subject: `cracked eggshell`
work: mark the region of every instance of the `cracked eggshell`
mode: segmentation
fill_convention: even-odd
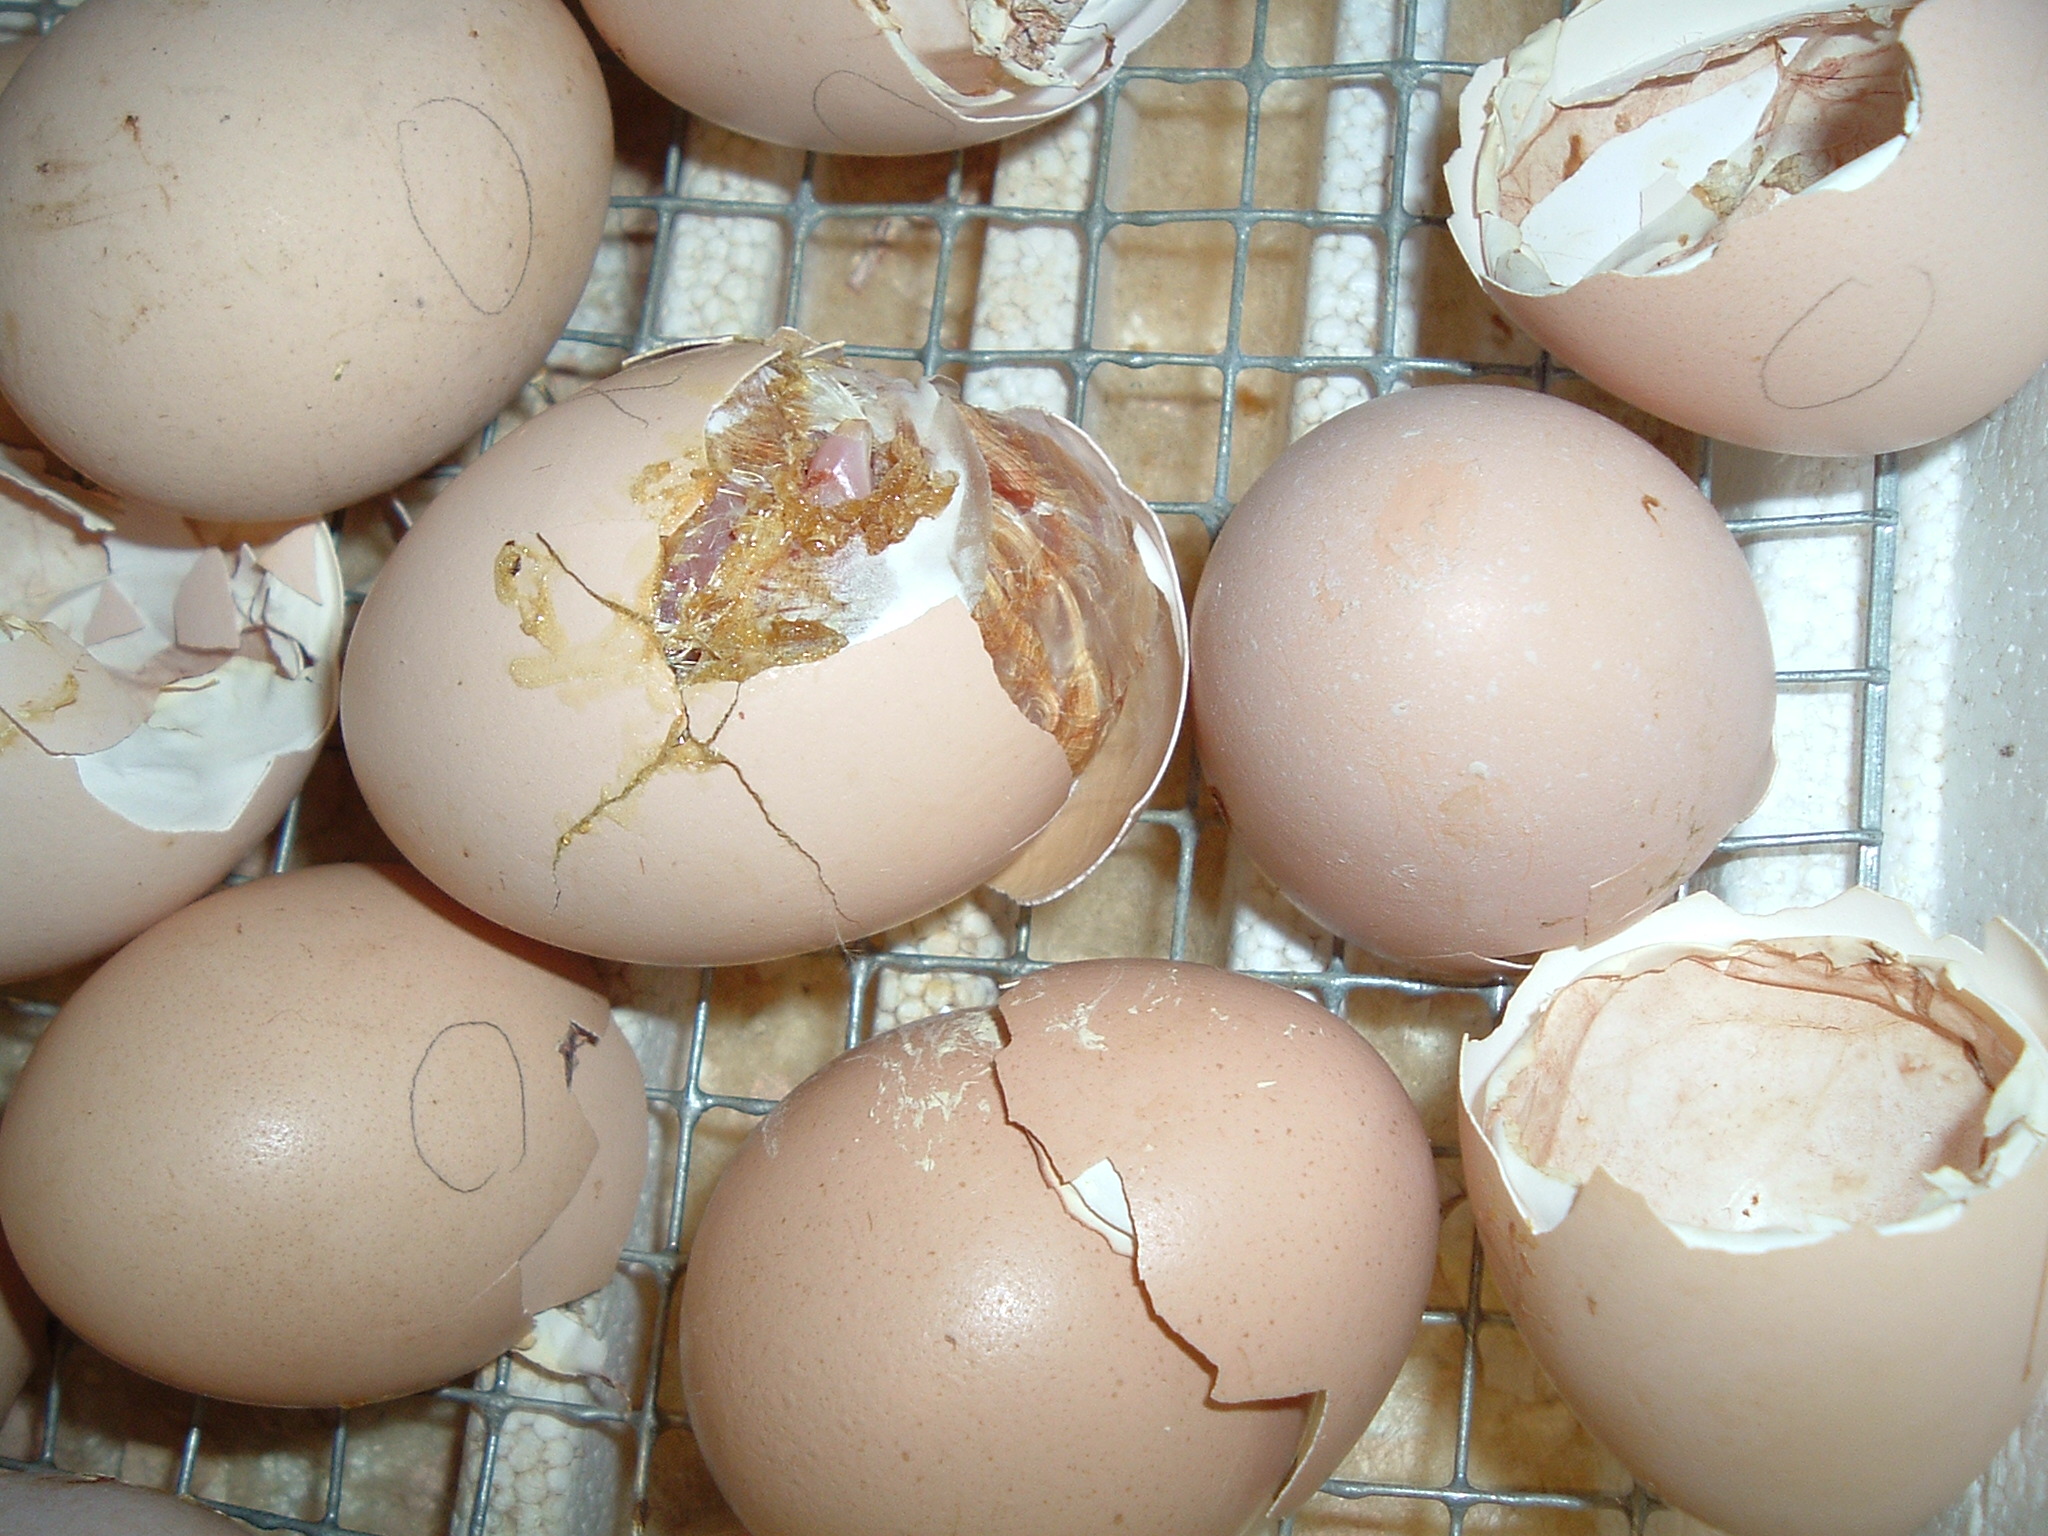
[[[1761,797],[1771,773],[1775,682],[1764,612],[1739,549],[1693,483],[1646,443],[1594,412],[1526,390],[1447,385],[1392,394],[1335,417],[1288,448],[1236,507],[1208,559],[1195,605],[1191,662],[1198,753],[1237,836],[1263,871],[1317,922],[1376,953],[1448,975],[1483,974],[1518,956],[1609,934],[1665,898]]]
[[[1106,854],[1162,772],[1178,716],[1180,650],[1137,680],[1132,709],[1077,781],[1055,737],[1024,718],[1002,688],[969,608],[957,596],[816,662],[771,667],[741,682],[679,685],[661,651],[617,607],[640,605],[664,558],[655,514],[632,491],[650,465],[699,460],[711,411],[781,350],[775,343],[740,341],[653,357],[551,409],[499,443],[443,493],[386,564],[362,610],[344,674],[342,714],[353,770],[380,825],[412,862],[457,898],[503,925],[586,953],[659,964],[746,963],[850,940],[912,918],[1014,868],[1030,841],[1051,824],[1058,846],[1013,877],[1063,889]],[[542,541],[570,578],[553,582],[552,661],[499,592],[495,565],[509,544]],[[636,779],[683,720],[723,761],[666,765]],[[1157,523],[1133,496],[1134,538],[1166,559]],[[986,471],[970,446],[964,458],[968,498],[988,497]],[[947,403],[939,400],[934,431],[950,431]]]
[[[0,100],[0,386],[33,429],[70,464],[123,495],[214,520],[308,518],[392,486],[462,444],[537,370],[579,297],[602,231],[611,156],[610,111],[594,55],[559,0],[420,6],[408,0],[97,0],[67,15],[29,57]]]
[[[756,138],[831,154],[919,154],[949,151],[1016,133],[1068,110],[1102,88],[1119,65],[1177,12],[1184,0],[1087,0],[1074,12],[1045,67],[1021,73],[1005,68],[985,47],[1012,7],[1004,0],[770,0],[738,10],[718,0],[590,0],[586,7],[595,26],[637,76],[691,112]]]
[[[1491,193],[1512,125],[1541,123],[1551,109],[1542,93],[1554,62],[1567,104],[1611,101],[1648,75],[1685,77],[1750,34],[1799,31],[1799,19],[1894,9],[1748,1],[1712,25],[1658,0],[1597,0],[1479,71],[1460,102],[1461,146],[1447,164],[1452,234],[1482,286],[1507,315],[1573,368],[1621,398],[1681,425],[1729,441],[1780,452],[1858,456],[1910,447],[1956,431],[2008,398],[2048,357],[2048,146],[2038,127],[2048,62],[2048,10],[2032,0],[1925,0],[1905,15],[1902,35],[1918,123],[1826,181],[1732,226],[1703,259],[1641,276],[1600,270],[1558,290],[1534,272],[1516,276],[1505,251],[1514,241]]]
[[[969,1524],[984,1536],[1056,1536],[1113,1529],[1135,1536],[1234,1536],[1258,1529],[1294,1463],[1309,1419],[1303,1398],[1229,1406],[1210,1398],[1210,1370],[1149,1314],[1129,1260],[1064,1211],[1025,1134],[1007,1120],[997,1073],[999,1031],[986,1011],[944,1015],[873,1038],[802,1083],[747,1139],[711,1194],[691,1254],[677,1310],[684,1393],[693,1435],[727,1501],[754,1536],[938,1536]]]
[[[0,1536],[246,1536],[251,1527],[176,1495],[106,1479],[0,1471]]]
[[[198,542],[184,522],[101,501],[86,506],[11,460],[0,504],[0,819],[10,830],[0,842],[0,981],[35,975],[103,954],[216,885],[274,826],[312,768],[335,714],[345,601],[339,564],[327,529],[312,524],[231,558]],[[194,633],[195,609],[212,614],[211,633]],[[47,491],[68,499],[69,513],[42,499]]]
[[[1819,907],[1751,918],[1697,894],[1595,947],[1548,954],[1522,983],[1494,1034],[1464,1045],[1460,1072],[1461,1138],[1466,1180],[1491,1270],[1531,1348],[1578,1416],[1657,1496],[1735,1536],[1908,1536],[1961,1492],[2028,1412],[2048,1363],[2040,1313],[2048,1272],[2048,1075],[2037,1030],[2048,1013],[2048,965],[2010,926],[1993,922],[1981,953],[1956,938],[1932,939],[1905,906],[1861,889]],[[2006,1067],[1983,1115],[1990,1175],[1929,1177],[1920,1208],[1902,1219],[1724,1231],[1669,1224],[1600,1165],[1578,1184],[1524,1162],[1518,1150],[1481,1130],[1495,1076],[1561,990],[1584,975],[1629,975],[1758,940],[1812,951],[1887,952],[1946,980],[1962,1020]],[[1832,1157],[1823,1171],[1838,1185],[1856,1174]]]
[[[1300,1462],[1272,1504],[1275,1517],[1293,1513],[1338,1466],[1383,1402],[1417,1334],[1437,1253],[1438,1205],[1431,1151],[1417,1112],[1387,1064],[1348,1024],[1310,1001],[1267,983],[1204,966],[1141,960],[1102,960],[1063,965],[1022,980],[1003,994],[999,1007],[1007,1038],[994,1063],[1008,1118],[1031,1136],[1063,1183],[1086,1187],[1085,1172],[1107,1160],[1124,1198],[1138,1279],[1152,1311],[1213,1370],[1212,1402],[1242,1403],[1310,1396],[1316,1402]]]
[[[0,1129],[0,1218],[24,1274],[57,1315],[102,1353],[163,1382],[211,1396],[281,1406],[363,1403],[422,1389],[472,1369],[522,1340],[535,1312],[573,1300],[608,1281],[628,1231],[645,1163],[646,1120],[640,1070],[582,962],[494,930],[404,870],[335,864],[250,882],[182,909],[119,952],[72,996],[30,1056]]]

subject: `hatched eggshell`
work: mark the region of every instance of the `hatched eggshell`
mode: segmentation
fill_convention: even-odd
[[[176,1495],[105,1479],[0,1471],[0,1536],[247,1536],[250,1527]]]
[[[1704,261],[1680,271],[1639,275],[1598,272],[1559,292],[1525,293],[1493,281],[1481,252],[1478,145],[1504,61],[1483,67],[1460,100],[1461,147],[1447,165],[1453,237],[1484,288],[1507,315],[1572,367],[1626,401],[1693,430],[1751,447],[1802,454],[1860,456],[1912,447],[1958,430],[2008,398],[2048,357],[2048,143],[2038,131],[2043,78],[2048,68],[2048,10],[2032,0],[1923,0],[1902,25],[1921,119],[1892,163],[1853,190],[1813,189],[1731,227]],[[1659,0],[1600,0],[1603,23],[1633,22],[1636,56],[1653,61],[1677,47],[1680,13]],[[1809,14],[1849,9],[1816,5]]]
[[[664,965],[756,961],[849,940],[917,915],[997,875],[1065,803],[1075,779],[1058,744],[1010,703],[964,604],[949,599],[898,629],[851,644],[824,660],[683,691],[645,628],[619,612],[642,603],[662,557],[655,519],[631,489],[649,467],[699,454],[711,410],[779,350],[769,343],[738,342],[655,357],[551,409],[502,441],[455,482],[399,545],[362,608],[343,683],[343,725],[356,778],[385,832],[422,871],[471,907],[518,931],[589,953]],[[500,592],[496,565],[508,544],[536,553],[559,625],[546,652]],[[682,724],[712,752],[683,759],[667,750]]]
[[[1750,918],[1697,894],[1598,946],[1546,955],[1518,991],[1499,1029],[1461,1054],[1460,1139],[1468,1190],[1493,1277],[1536,1356],[1581,1421],[1661,1498],[1735,1536],[1910,1536],[1980,1472],[2028,1410],[2048,1368],[2039,1310],[2048,1291],[2048,1161],[2037,1148],[2015,1175],[1973,1190],[1951,1220],[1859,1225],[1803,1243],[1746,1250],[1727,1233],[1683,1236],[1601,1168],[1577,1188],[1562,1219],[1538,1216],[1511,1186],[1499,1152],[1477,1124],[1489,1080],[1554,995],[1581,974],[1628,970],[1747,941],[1843,934],[1866,937],[1924,964],[1946,964],[1955,987],[1993,1006],[2025,1051],[2011,1073],[2035,1078],[2028,1123],[2042,1121],[2040,1043],[2032,1024],[2048,1015],[2048,964],[2006,925],[1992,925],[1982,955],[1956,939],[1932,940],[1902,905],[1859,889],[1820,907]]]
[[[1105,86],[1116,67],[1178,11],[1184,0],[1127,0],[1096,8],[1109,45],[1085,77],[1071,84],[1030,85],[1014,78],[999,88],[990,62],[974,56],[964,0],[762,0],[739,13],[717,0],[589,0],[591,20],[634,73],[689,111],[753,137],[828,153],[915,154],[949,151],[1021,131],[1071,108]],[[920,69],[905,53],[931,61]]]
[[[1061,1209],[1024,1134],[1007,1121],[991,1065],[1000,1038],[986,1012],[929,1019],[872,1039],[800,1084],[745,1141],[708,1201],[684,1278],[677,1324],[691,1431],[728,1502],[753,1536],[936,1536],[970,1527],[981,1536],[1032,1536],[1111,1529],[1134,1536],[1238,1536],[1262,1515],[1293,1465],[1307,1416],[1302,1401],[1224,1407],[1208,1400],[1210,1373],[1149,1315],[1129,1262]]]
[[[522,1338],[533,1307],[566,1302],[607,1277],[630,1225],[646,1148],[639,1072],[581,962],[497,932],[404,870],[338,864],[256,881],[221,892],[164,920],[99,969],[68,1002],[30,1057],[0,1128],[0,1216],[25,1275],[68,1326],[112,1358],[176,1387],[274,1406],[350,1403],[402,1395],[474,1368]],[[597,1250],[570,1256],[548,1243],[549,1229],[564,1219]],[[529,1283],[522,1257],[538,1249],[541,1285]],[[564,1048],[573,1048],[583,1091],[572,1087]]]
[[[1447,385],[1387,395],[1332,419],[1288,448],[1235,508],[1207,562],[1195,606],[1191,660],[1198,752],[1234,831],[1261,869],[1317,922],[1381,955],[1450,973],[1612,933],[1666,897],[1761,797],[1771,774],[1775,681],[1764,613],[1739,548],[1693,483],[1644,441],[1585,408],[1523,390]]]
[[[11,624],[11,644],[0,631],[0,819],[10,830],[0,841],[0,981],[38,975],[104,953],[215,886],[276,824],[316,761],[337,693],[344,592],[334,546],[326,528],[311,524],[294,535],[288,561],[305,588],[266,602],[259,586],[254,600],[308,656],[297,683],[256,685],[257,664],[237,656],[233,698],[215,682],[164,709],[161,730],[190,747],[216,743],[209,773],[194,775],[162,761],[110,771],[121,752],[92,756],[154,729],[163,676],[139,687],[135,673],[99,662],[96,650],[131,666],[155,665],[180,654],[170,646],[181,563],[195,561],[189,530],[125,510],[109,535],[94,534],[31,498],[0,498],[0,610]],[[152,626],[109,574],[110,555],[160,577],[148,602]],[[46,664],[62,652],[76,685],[48,698],[54,709],[31,707],[50,690]],[[216,652],[186,655],[170,672],[206,673],[229,660]],[[67,613],[77,638],[45,617],[55,607]],[[225,786],[231,781],[247,793],[237,806]]]
[[[577,25],[557,0],[511,0],[491,6],[423,7],[406,0],[105,0],[67,14],[21,66],[0,107],[0,384],[28,424],[68,462],[120,494],[218,521],[298,518],[326,512],[394,484],[463,443],[539,366],[578,299],[601,233],[608,190],[611,122],[601,76]]]
[[[1274,1509],[1286,1516],[1315,1491],[1364,1432],[1406,1358],[1418,1331],[1437,1252],[1438,1197],[1430,1148],[1415,1107],[1385,1062],[1343,1020],[1292,992],[1208,966],[1106,959],[1065,965],[1026,978],[1003,994],[999,1008],[1008,1038],[994,1060],[1007,1116],[1041,1144],[1063,1182],[1107,1158],[1120,1178],[1134,1228],[1137,1274],[1156,1315],[1215,1370],[1214,1401],[1235,1403],[1322,1394],[1314,1435]]]
[[[1123,700],[1118,718],[1055,816],[1012,863],[990,879],[990,885],[1023,906],[1049,901],[1073,888],[1105,858],[1144,809],[1166,771],[1187,705],[1187,616],[1164,527],[1149,505],[1133,493],[1094,440],[1064,419],[1029,408],[1012,413],[1027,426],[1050,437],[1086,473],[1104,499],[1124,507],[1141,560],[1167,600],[1156,631],[1143,642],[1141,666]]]

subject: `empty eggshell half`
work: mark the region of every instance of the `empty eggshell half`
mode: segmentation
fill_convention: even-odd
[[[493,930],[406,870],[335,864],[243,884],[181,910],[124,948],[77,990],[32,1053],[0,1127],[0,1219],[28,1281],[70,1327],[107,1355],[160,1381],[210,1395],[269,1405],[349,1404],[390,1397],[446,1381],[521,1342],[534,1314],[595,1290],[610,1277],[634,1211],[644,1167],[647,1127],[640,1068],[579,961]]]
[[[1023,130],[1070,108],[1103,88],[1116,68],[1176,13],[1184,0],[769,0],[738,9],[717,0],[590,0],[586,7],[596,27],[636,74],[688,110],[753,137],[828,153],[915,154],[957,149]]]
[[[1735,1536],[1908,1536],[1963,1491],[2027,1414],[2048,1364],[2041,1314],[2048,1263],[2048,1069],[2037,1030],[2048,1017],[2048,963],[2002,919],[1988,928],[1982,953],[1954,937],[1932,938],[1904,905],[1859,888],[1821,906],[1750,918],[1697,894],[1597,946],[1545,955],[1516,992],[1497,1031],[1464,1047],[1460,1071],[1461,1138],[1468,1187],[1492,1272],[1532,1350],[1582,1421],[1659,1497]]]
[[[0,1536],[246,1536],[252,1528],[176,1495],[111,1480],[0,1471]]]
[[[847,941],[912,918],[993,879],[1019,901],[1043,900],[1074,884],[1108,851],[1153,790],[1171,750],[1185,694],[1185,621],[1162,529],[1082,433],[1039,412],[981,413],[924,382],[885,378],[786,334],[651,357],[541,415],[495,446],[449,488],[400,544],[367,599],[352,641],[341,704],[351,763],[376,818],[408,858],[457,898],[507,927],[587,953],[662,964],[745,963]]]
[[[307,518],[394,485],[464,443],[539,369],[580,295],[603,230],[611,159],[611,114],[595,56],[560,0],[499,0],[488,6],[422,6],[410,0],[106,0],[63,13],[0,98],[0,384],[43,441],[102,486],[194,517],[239,521]]]
[[[729,1503],[755,1536],[909,1536],[971,1528],[988,1536],[1055,1536],[1107,1530],[1161,1536],[1263,1532],[1305,1500],[1370,1419],[1416,1333],[1436,1250],[1437,1204],[1430,1152],[1417,1115],[1386,1065],[1346,1024],[1290,992],[1202,966],[1110,960],[1057,967],[1011,989],[994,1010],[945,1015],[874,1038],[800,1085],[749,1138],[714,1190],[691,1252],[678,1319],[690,1428]]]
[[[269,832],[306,777],[334,718],[345,601],[337,557],[327,529],[315,523],[227,551],[200,542],[186,521],[115,503],[44,475],[39,455],[0,458],[0,825],[0,981],[37,974],[102,954],[211,888]]]
[[[1683,426],[1748,446],[1804,454],[1861,455],[1910,447],[1960,429],[2010,396],[2048,357],[2048,144],[2039,131],[2043,71],[2048,68],[2048,9],[2031,0],[1936,0],[1838,5],[1752,0],[1700,9],[1650,0],[1598,0],[1545,27],[1476,74],[1460,103],[1461,146],[1447,164],[1453,234],[1468,264],[1503,311],[1564,361],[1618,396]]]

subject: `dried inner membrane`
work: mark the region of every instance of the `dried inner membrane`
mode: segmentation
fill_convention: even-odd
[[[1127,519],[1053,440],[1009,418],[957,405],[933,389],[787,350],[745,380],[709,419],[702,466],[656,464],[643,473],[635,495],[664,510],[662,560],[650,603],[653,630],[679,685],[744,680],[768,668],[821,660],[862,637],[915,617],[945,595],[968,601],[1001,685],[1023,716],[1055,737],[1076,774],[1091,759],[1114,720],[1165,598],[1145,579]],[[993,492],[986,505],[962,492],[975,451],[985,459]]]
[[[1151,0],[859,0],[925,87],[959,111],[1001,105],[1035,88],[1078,89],[1090,83],[1119,53],[1119,37],[1156,7]]]
[[[1691,956],[1631,976],[1587,976],[1560,991],[1491,1078],[1483,1110],[1485,1130],[1550,1176],[1581,1185],[1597,1167],[1642,1196],[1667,1223],[1718,1231],[1819,1230],[1906,1219],[1929,1202],[1938,1168],[1975,1176],[1986,1162],[1986,1106],[2018,1055],[2007,1030],[1943,978],[1861,940],[1751,943],[1728,953]]]
[[[1489,230],[1487,263],[1494,278],[1525,292],[1567,286],[1597,272],[1654,273],[1697,261],[1738,223],[1837,177],[1835,185],[1858,184],[1890,162],[1915,124],[1912,69],[1898,36],[1910,4],[1821,10],[1709,53],[1703,67],[1683,73],[1654,74],[1603,100],[1539,99],[1499,146],[1492,197],[1481,194],[1481,208],[1516,228]],[[1548,60],[1526,56],[1527,44],[1508,60],[1510,73],[1494,102],[1507,103],[1534,82],[1514,78],[1526,70],[1548,74]]]

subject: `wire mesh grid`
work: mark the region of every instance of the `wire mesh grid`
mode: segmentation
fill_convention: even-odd
[[[1191,514],[1213,535],[1269,445],[1246,445],[1240,417],[1248,378],[1351,378],[1371,393],[1447,379],[1489,378],[1551,391],[1573,382],[1544,355],[1525,360],[1401,344],[1410,237],[1444,224],[1414,180],[1426,106],[1454,96],[1476,61],[1432,57],[1420,34],[1425,2],[1399,8],[1385,57],[1287,62],[1271,43],[1277,22],[1315,0],[1191,0],[1186,18],[1214,12],[1242,39],[1236,63],[1175,64],[1143,52],[1103,92],[1081,206],[1053,208],[1006,203],[991,196],[997,150],[968,151],[904,174],[912,194],[848,197],[830,161],[805,156],[785,202],[686,191],[692,124],[643,96],[665,139],[658,186],[614,197],[615,220],[634,221],[651,247],[647,281],[626,328],[572,327],[563,337],[606,361],[691,338],[661,330],[671,286],[694,280],[674,255],[685,220],[740,221],[777,228],[783,264],[771,322],[803,323],[823,232],[855,225],[920,229],[932,245],[922,335],[849,343],[848,354],[967,380],[982,369],[1036,367],[1058,374],[1074,418],[1090,425],[1107,370],[1198,369],[1209,382],[1215,452],[1205,491],[1151,498],[1161,514]],[[627,1447],[619,1523],[637,1530],[650,1518],[663,1439],[688,1432],[678,1405],[661,1394],[675,1288],[684,1265],[686,1217],[710,1177],[695,1154],[706,1117],[720,1111],[758,1119],[774,1100],[713,1090],[705,1061],[723,974],[700,973],[693,1003],[667,1021],[683,1048],[679,1079],[649,1088],[650,1107],[671,1131],[674,1158],[652,1244],[625,1253],[621,1270],[651,1280],[657,1298],[636,1391],[623,1406],[555,1401],[517,1391],[508,1360],[473,1385],[444,1387],[437,1396],[471,1415],[472,1473],[448,1491],[450,1528],[485,1532],[507,1481],[496,1474],[512,1415],[532,1415],[603,1430]],[[1485,1289],[1483,1256],[1470,1238],[1451,1254],[1457,1284],[1425,1313],[1423,1348],[1450,1341],[1456,1377],[1446,1405],[1449,1454],[1434,1477],[1350,1475],[1333,1478],[1294,1529],[1565,1530],[1654,1531],[1655,1500],[1625,1479],[1581,1487],[1486,1476],[1473,1465],[1486,1338],[1513,1325]],[[1878,460],[1863,507],[1730,519],[1744,543],[1854,535],[1864,595],[1857,665],[1782,670],[1781,694],[1845,690],[1854,700],[1848,821],[1729,838],[1718,858],[1832,848],[1853,860],[1850,878],[1875,886],[1882,849],[1885,711],[1898,482],[1893,464]],[[1285,91],[1382,91],[1390,108],[1385,190],[1377,208],[1278,207],[1261,189],[1263,116]],[[1227,317],[1216,346],[1179,349],[1095,344],[1113,333],[1106,258],[1120,230],[1222,226],[1229,238]],[[1279,226],[1299,231],[1298,265],[1317,236],[1369,236],[1381,254],[1373,342],[1351,347],[1278,350],[1246,332],[1258,241]],[[1242,95],[1236,199],[1151,208],[1118,195],[1116,164],[1135,92],[1161,101],[1221,87]],[[973,345],[956,299],[993,229],[1065,230],[1081,251],[1072,346]],[[967,957],[866,942],[844,951],[843,1045],[858,1044],[876,1025],[876,998],[886,976],[971,975],[1002,983],[1051,963],[1029,909],[1013,913],[1003,953]],[[1169,842],[1170,903],[1158,953],[1187,958],[1203,860],[1225,837],[1192,764],[1141,823]],[[1467,1012],[1438,1029],[1487,1029],[1505,1002],[1507,988],[1445,988],[1369,970],[1335,947],[1327,964],[1249,972],[1312,995],[1343,1016],[1361,999],[1468,999]],[[317,1513],[292,1514],[218,1498],[206,1501],[257,1527],[323,1536],[384,1536],[344,1520],[352,1413],[335,1411]],[[59,1329],[32,1456],[0,1466],[58,1466],[67,1340]],[[193,1493],[212,1406],[195,1398],[168,1482]],[[297,801],[274,836],[263,872],[279,872],[303,860]],[[0,0],[0,20],[47,29],[67,6]],[[1711,497],[1716,473],[1712,445],[1686,442],[1680,450]],[[9,1006],[32,1029],[56,1012],[48,998],[13,996]],[[1435,1153],[1454,1202],[1456,1147],[1440,1134]],[[1367,1523],[1312,1512],[1348,1505],[1386,1514]],[[394,497],[385,511],[401,534],[411,520],[407,501]],[[1545,1511],[1564,1524],[1515,1524]]]

